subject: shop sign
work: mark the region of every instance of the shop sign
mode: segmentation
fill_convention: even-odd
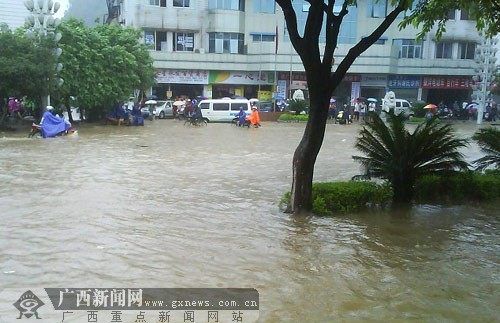
[[[290,89],[300,89],[304,90],[307,89],[307,81],[293,81],[292,80]]]
[[[282,100],[286,99],[287,89],[287,84],[286,80],[278,80],[277,82],[276,95],[276,99],[279,100],[281,99]]]
[[[261,101],[268,101],[272,100],[272,91],[268,91],[260,90],[262,91],[258,91],[258,100]]]
[[[397,89],[398,88],[419,88],[421,85],[421,79],[419,76],[403,75],[390,75],[388,81],[388,87],[391,88]]]
[[[385,88],[387,84],[387,75],[373,74],[365,74],[367,75],[362,75],[361,80],[361,86],[370,87],[383,87]]]
[[[361,76],[356,74],[346,74],[343,79],[343,81],[348,82],[360,82],[361,80]]]
[[[361,93],[361,83],[359,82],[352,82],[351,87],[351,102],[354,102],[354,100],[360,97]]]
[[[156,79],[157,83],[170,84],[208,84],[209,78],[209,72],[201,70],[172,70],[162,69],[157,72]]]
[[[247,85],[270,84],[274,84],[274,73],[268,72],[236,72],[214,71],[210,71],[209,80],[210,84],[232,84]]]
[[[472,80],[470,77],[462,76],[455,77],[451,76],[427,76],[423,78],[422,87],[428,89],[471,89]]]
[[[297,81],[307,81],[307,78],[305,72],[293,72],[292,75],[292,80]],[[290,80],[290,72],[279,72],[278,75],[278,79],[281,80]]]

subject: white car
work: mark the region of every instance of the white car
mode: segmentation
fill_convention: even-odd
[[[395,108],[394,112],[397,116],[398,115],[402,113],[407,118],[412,115],[414,114],[412,110],[412,105],[407,100],[401,99],[396,99],[395,102]]]

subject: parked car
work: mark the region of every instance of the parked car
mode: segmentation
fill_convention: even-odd
[[[406,118],[407,118],[413,115],[414,113],[412,110],[412,106],[410,102],[406,100],[402,99],[396,99],[395,102],[396,106],[395,107],[394,113],[397,115],[403,113]]]
[[[158,102],[155,100],[149,100],[145,102],[145,107],[141,108],[141,113],[143,118],[148,118],[152,120],[154,117],[154,112],[156,108],[156,106]]]
[[[154,111],[155,118],[156,117],[160,119],[169,118],[173,118],[173,101],[167,100],[169,101],[157,101],[156,107]]]

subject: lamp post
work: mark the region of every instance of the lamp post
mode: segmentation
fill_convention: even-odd
[[[477,119],[477,124],[481,124],[483,120],[483,117],[486,106],[487,100],[490,94],[490,87],[492,83],[496,68],[496,59],[495,55],[497,50],[495,47],[497,40],[490,37],[484,38],[481,44],[476,47],[475,54],[475,60],[477,65],[475,69],[476,75],[473,76],[473,82],[472,88],[474,91],[471,98],[476,101],[479,105]]]
[[[53,18],[54,14],[57,13],[60,8],[60,3],[52,0],[25,0],[24,5],[30,13],[30,15],[26,17],[26,22],[28,27],[27,31],[27,35],[32,38],[39,40],[43,37],[46,37],[54,41],[55,47],[53,51],[57,61],[62,52],[61,48],[57,47],[57,43],[61,40],[62,34],[55,31],[61,22],[59,18]],[[57,76],[64,66],[60,63],[56,63],[54,67],[54,76]],[[50,105],[50,87],[46,87],[48,92],[46,97],[42,98],[42,101],[46,99],[44,106]],[[57,78],[57,85],[61,86],[64,81],[62,78]],[[51,78],[48,75],[47,81]]]

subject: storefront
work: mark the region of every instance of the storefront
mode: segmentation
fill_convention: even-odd
[[[366,74],[361,76],[361,82],[360,86],[361,86],[360,96],[367,98],[375,98],[379,100],[384,97],[387,90],[387,75],[379,74]]]
[[[304,94],[305,99],[309,99],[309,94],[307,86],[307,80],[305,72],[293,72],[291,76],[289,72],[278,72],[278,81],[277,96],[280,97],[285,95],[285,98],[290,98],[296,90],[302,90]],[[362,77],[360,75],[352,74],[347,74],[342,81],[337,87],[332,95],[339,102],[345,103],[349,102],[352,87],[357,81],[358,85]]]
[[[157,85],[153,87],[153,95],[156,95],[160,99],[174,99],[180,97],[194,98],[203,95],[204,86],[208,85],[209,79],[209,72],[202,70],[171,70],[163,69],[157,71],[156,79]]]
[[[421,84],[421,77],[412,75],[389,75],[388,80],[387,86],[389,90],[394,92],[397,99],[403,99],[407,100],[411,102],[415,102],[421,100],[421,95],[422,91],[420,90]]]
[[[205,88],[204,95],[213,98],[234,97],[257,98],[262,101],[268,101],[272,99],[272,95],[275,82],[274,77],[274,72],[269,72],[265,71],[259,72],[240,72],[218,71],[210,71],[209,76],[209,85]]]
[[[460,104],[461,102],[470,101],[472,80],[470,76],[425,76],[422,80],[423,96],[428,103],[438,104],[441,102],[451,107],[455,101]]]

